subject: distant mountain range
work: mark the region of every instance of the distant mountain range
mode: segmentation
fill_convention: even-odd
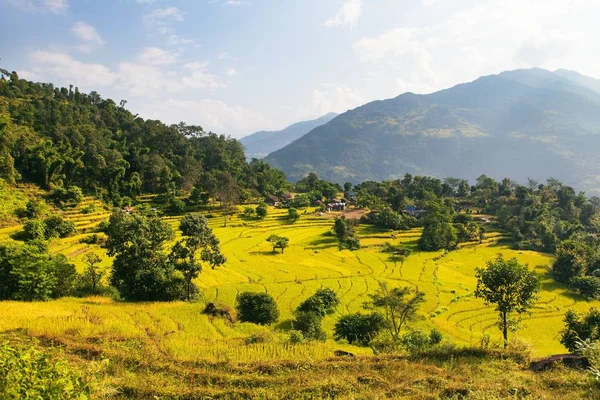
[[[529,177],[539,179],[553,177],[587,191],[598,192],[600,188],[600,81],[569,70],[548,71],[541,68],[503,72],[427,95],[406,93],[392,99],[372,102],[340,115],[283,148],[268,155],[265,159],[274,166],[282,169],[293,182],[313,170],[321,177],[335,182],[396,179],[407,173],[473,179],[483,173],[499,179],[507,177],[523,182]]]
[[[246,154],[249,159],[254,158],[262,158],[266,156],[270,153],[280,149],[306,134],[317,127],[327,123],[339,114],[333,113],[329,113],[315,120],[305,121],[294,124],[280,131],[262,131],[243,137],[240,141],[244,146],[246,150]]]

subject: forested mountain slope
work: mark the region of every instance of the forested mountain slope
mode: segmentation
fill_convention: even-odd
[[[523,181],[528,177],[543,179],[552,176],[583,189],[592,190],[600,188],[600,167],[596,150],[600,144],[600,95],[588,87],[548,71],[534,69],[507,72],[499,75],[488,76],[428,95],[404,94],[392,99],[372,102],[343,114],[282,149],[269,155],[266,160],[274,166],[283,169],[291,180],[299,179],[309,171],[314,171],[325,179],[338,182],[395,179],[406,173],[432,175],[440,177],[454,176],[473,179],[483,173],[499,178],[507,176]]]
[[[309,132],[313,129],[330,121],[339,114],[333,113],[329,113],[314,120],[299,122],[292,125],[280,131],[264,131],[256,132],[239,140],[244,145],[246,152],[248,158],[263,158],[272,152],[282,148]]]
[[[0,69],[0,177],[12,182],[19,180],[36,183],[46,189],[65,188],[74,185],[81,187],[85,192],[99,196],[119,206],[124,198],[133,198],[142,192],[171,194],[189,191],[193,186],[213,196],[219,187],[227,186],[238,195],[267,194],[272,186],[285,185],[285,176],[262,162],[247,163],[242,144],[226,136],[204,131],[201,127],[183,124],[168,126],[159,121],[142,119],[125,108],[126,102],[115,103],[112,99],[104,99],[96,92],[85,94],[74,88],[58,88],[51,84],[30,82],[19,78],[17,73]]]

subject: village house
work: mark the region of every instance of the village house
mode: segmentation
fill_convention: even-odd
[[[279,207],[281,204],[280,199],[277,197],[273,195],[268,195],[265,201],[266,204],[276,207]]]
[[[422,217],[427,211],[423,209],[420,209],[412,205],[408,205],[403,212],[403,213],[418,218]]]

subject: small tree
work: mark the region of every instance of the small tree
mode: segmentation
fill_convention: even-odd
[[[314,340],[325,341],[326,335],[321,326],[322,322],[322,317],[316,313],[312,312],[296,312],[296,318],[292,322],[293,329],[302,332],[304,338]]]
[[[495,304],[500,317],[500,325],[503,335],[505,349],[508,345],[508,332],[510,324],[509,315],[514,312],[521,314],[528,311],[533,305],[537,298],[537,294],[540,288],[539,277],[525,265],[520,264],[515,258],[506,261],[502,255],[498,255],[496,259],[488,262],[486,269],[478,268],[476,274],[478,280],[475,297],[483,299],[486,304]]]
[[[350,345],[356,342],[364,346],[368,346],[369,344],[385,326],[385,319],[378,313],[373,313],[365,315],[356,313],[342,316],[336,323],[334,329],[334,338],[337,340],[346,339]]]
[[[254,323],[262,325],[268,325],[276,322],[279,317],[279,312],[275,301],[272,296],[266,293],[261,293],[243,292],[237,297],[236,304],[236,310],[240,321]]]
[[[353,220],[349,220],[342,216],[335,219],[334,227],[334,231],[339,243],[339,249],[356,250],[360,248],[360,239],[356,236],[355,231],[357,223]]]
[[[102,260],[97,254],[93,253],[89,253],[84,256],[84,262],[86,263],[86,267],[84,271],[82,276],[83,284],[91,289],[92,293],[97,293],[102,281],[106,271],[99,268]]]
[[[300,215],[297,209],[295,208],[289,208],[288,211],[288,217],[294,222],[296,222],[300,217]]]
[[[268,208],[267,204],[263,203],[262,203],[257,206],[255,211],[258,218],[262,220],[263,219],[267,216],[268,212]]]
[[[328,314],[332,314],[340,302],[335,292],[328,288],[318,289],[315,294],[304,301],[295,309],[299,312],[311,312],[323,317]]]
[[[570,351],[575,351],[577,348],[577,341],[583,341],[600,342],[600,310],[592,307],[587,314],[581,315],[572,310],[566,312],[564,320],[565,326],[561,333],[561,337],[560,342]]]
[[[410,287],[396,288],[389,290],[384,282],[380,282],[379,290],[374,294],[368,295],[372,298],[370,302],[365,303],[365,308],[372,309],[380,311],[384,319],[386,329],[389,333],[393,344],[398,343],[401,331],[407,322],[416,319],[418,310],[420,306],[425,300],[425,294],[418,291],[413,291]]]
[[[267,241],[271,243],[273,248],[273,254],[277,248],[281,249],[281,253],[283,254],[284,253],[284,249],[288,247],[289,243],[289,239],[286,237],[275,235],[273,233],[273,235],[268,236]]]
[[[208,263],[213,269],[225,263],[226,259],[221,252],[218,239],[214,234],[208,224],[208,220],[199,214],[195,213],[185,215],[181,221],[179,227],[184,237],[184,239],[177,242],[172,249],[170,259],[174,265],[176,270],[180,271],[184,276],[186,289],[186,299],[190,301],[194,285],[192,280],[197,278],[202,270],[202,262]],[[198,260],[197,254],[200,250],[200,259]]]

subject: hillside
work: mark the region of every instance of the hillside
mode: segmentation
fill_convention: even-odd
[[[428,95],[406,93],[392,99],[372,102],[345,113],[284,148],[269,155],[266,160],[274,166],[282,169],[291,180],[297,180],[310,171],[335,182],[394,179],[409,173],[445,177],[452,176],[473,179],[482,173],[499,178],[509,176],[523,182],[528,177],[543,179],[551,176],[592,192],[600,189],[600,169],[595,150],[600,144],[600,95],[582,83],[548,71],[533,69],[507,72],[482,78]]]
[[[263,158],[269,154],[284,147],[317,127],[325,124],[334,118],[339,114],[333,113],[329,113],[314,120],[299,122],[279,131],[262,131],[251,134],[239,140],[245,148],[248,159],[257,158]]]

